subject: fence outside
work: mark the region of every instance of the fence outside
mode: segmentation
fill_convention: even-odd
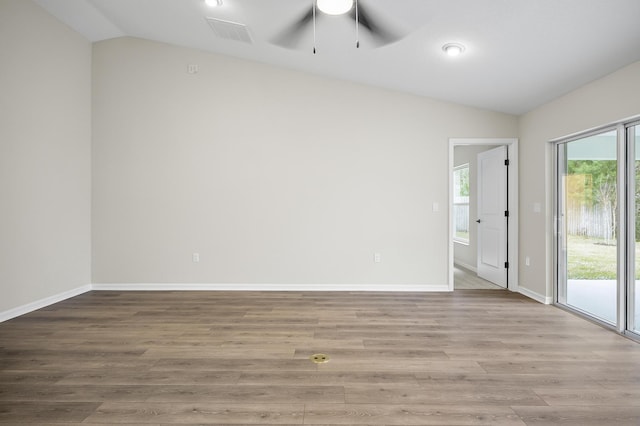
[[[567,207],[565,220],[568,234],[573,235],[602,239],[606,241],[609,241],[615,238],[615,223],[614,218],[615,212],[610,205],[589,205],[582,203],[569,202]]]
[[[469,204],[454,204],[453,208],[455,229],[456,233],[462,232],[466,234],[469,230]]]

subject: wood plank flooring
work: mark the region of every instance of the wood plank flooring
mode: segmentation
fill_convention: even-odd
[[[146,292],[92,292],[0,324],[0,423],[29,425],[78,424],[109,425],[300,424],[333,425],[640,425],[640,345],[554,307],[542,305],[509,291],[458,290],[452,293]],[[308,359],[314,353],[329,354],[330,362],[317,365]]]
[[[503,290],[503,288],[493,283],[478,277],[477,273],[458,265],[454,265],[454,289],[457,290],[463,289],[465,290],[474,289]]]

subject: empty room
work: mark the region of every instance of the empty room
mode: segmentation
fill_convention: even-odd
[[[636,0],[103,0],[0,0],[0,425],[164,425],[247,424],[388,425],[639,425],[640,419],[640,3]]]

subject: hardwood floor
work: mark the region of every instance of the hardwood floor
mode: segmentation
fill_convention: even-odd
[[[0,423],[36,425],[110,424],[183,425],[221,424],[428,425],[640,425],[640,345],[563,311],[506,291],[463,290],[450,293],[268,293],[246,292],[92,292],[0,324]],[[329,354],[330,362],[317,365],[308,359],[314,353]]]
[[[504,290],[503,288],[490,282],[478,277],[476,273],[457,265],[454,265],[454,290],[469,289],[476,289],[499,290]]]

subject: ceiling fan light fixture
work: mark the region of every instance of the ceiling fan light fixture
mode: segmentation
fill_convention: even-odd
[[[319,10],[326,14],[333,15],[340,15],[344,14],[348,12],[353,8],[354,0],[317,0],[317,6]]]
[[[443,51],[449,56],[454,57],[458,56],[465,51],[465,46],[459,43],[446,43],[442,48]]]
[[[210,7],[221,7],[223,4],[223,0],[205,0],[205,3]]]

